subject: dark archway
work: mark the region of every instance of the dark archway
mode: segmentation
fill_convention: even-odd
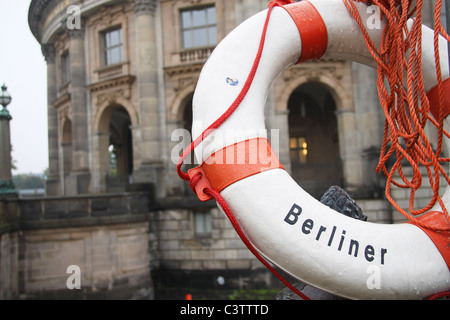
[[[336,104],[330,92],[326,86],[317,82],[309,82],[300,86],[293,91],[288,101],[289,117],[289,142],[292,177],[308,192],[318,199],[332,185],[342,185],[342,166],[339,153],[338,131],[336,115]]]
[[[124,107],[118,105],[113,107],[112,108],[109,123],[109,143],[107,152],[109,153],[109,168],[107,178],[107,187],[108,191],[112,191],[124,188],[129,182],[133,169],[133,154],[131,124],[130,116]]]

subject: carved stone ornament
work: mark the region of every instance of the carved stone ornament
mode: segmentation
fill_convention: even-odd
[[[84,29],[82,28],[78,29],[74,29],[68,30],[69,37],[72,39],[82,39],[84,36]]]
[[[134,8],[136,15],[143,14],[149,14],[153,15],[156,9],[157,3],[157,1],[155,0],[135,0],[134,3]]]
[[[332,77],[338,80],[342,79],[343,75],[343,66],[341,61],[337,61],[330,63],[319,63],[314,61],[301,65],[297,65],[294,67],[289,69],[283,74],[283,78],[286,82],[299,77],[302,76],[306,77],[309,81],[315,81],[319,80],[322,75],[327,75]]]
[[[63,123],[65,119],[67,119],[72,120],[71,113],[71,107],[68,105],[66,105],[59,110],[58,114],[59,122],[62,123]]]
[[[52,45],[54,44],[43,44],[41,47],[42,54],[43,54],[47,63],[54,63],[55,61],[56,51],[54,46]]]
[[[179,79],[178,80],[174,85],[174,90],[176,91],[180,91],[187,87],[192,86],[190,85],[194,86],[197,82],[197,78],[191,77],[183,77]]]
[[[108,103],[107,104],[111,105],[116,103],[118,98],[121,97],[126,98],[124,99],[129,99],[130,94],[129,90],[128,90],[124,88],[119,88],[121,89],[116,89],[108,92],[100,93],[96,96],[96,105],[102,105],[106,102]]]
[[[192,4],[192,5],[196,5],[201,3],[201,0],[183,0],[183,2],[188,2]]]

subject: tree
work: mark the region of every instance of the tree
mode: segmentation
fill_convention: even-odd
[[[13,175],[12,179],[15,186],[17,190],[30,189],[37,189],[44,188],[45,183],[45,179],[43,175],[41,174],[37,174],[30,173],[26,174],[21,174]]]

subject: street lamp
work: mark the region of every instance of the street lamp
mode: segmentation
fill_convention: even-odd
[[[11,166],[11,152],[10,129],[10,121],[12,118],[6,108],[10,103],[12,99],[10,94],[7,92],[7,88],[5,84],[1,87],[0,104],[4,107],[0,111],[0,196],[15,194],[18,194],[12,181]]]
[[[7,88],[5,84],[3,84],[1,88],[0,103],[5,109],[7,105],[9,105],[12,99],[10,95],[7,91]]]
[[[0,119],[6,118],[8,121],[12,119],[8,112],[6,108],[10,103],[12,99],[10,94],[8,93],[7,88],[5,84],[3,84],[1,88],[0,101],[0,105],[4,106],[0,112]]]

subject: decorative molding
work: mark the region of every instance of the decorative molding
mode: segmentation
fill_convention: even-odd
[[[131,84],[135,81],[136,77],[129,75],[128,75],[120,77],[104,81],[102,81],[89,85],[88,88],[91,92],[92,93],[100,91],[105,90],[123,85],[126,85],[131,86]]]
[[[71,109],[70,105],[66,105],[58,111],[59,124],[60,123],[62,124],[66,118],[67,119],[72,120],[71,113]]]
[[[98,93],[96,96],[95,103],[98,107],[106,103],[109,105],[112,105],[117,103],[118,98],[123,97],[121,98],[129,99],[130,97],[130,90],[129,90],[125,88],[116,88],[116,89],[108,91],[103,93]]]
[[[56,53],[56,52],[55,48],[53,44],[42,44],[41,47],[42,54],[43,54],[47,63],[55,63]]]
[[[306,78],[310,81],[315,81],[319,80],[322,75],[330,76],[338,80],[342,80],[344,73],[344,68],[343,70],[344,61],[328,61],[319,60],[301,64],[299,64],[292,68],[290,68],[283,73],[283,78],[286,82],[301,76]]]
[[[68,30],[69,38],[72,39],[83,39],[85,32],[84,34],[84,29],[83,27],[79,29],[70,29]]]
[[[155,11],[156,11],[157,1],[155,0],[135,0],[134,2],[134,6],[135,14],[138,15],[145,14],[149,14],[154,15]]]
[[[203,1],[201,0],[183,0],[181,1],[191,3],[191,5],[197,5],[201,3]]]
[[[88,27],[91,28],[96,27],[94,26],[108,27],[112,26],[116,20],[118,20],[121,16],[125,14],[125,8],[122,4],[122,6],[101,6],[99,12],[92,17],[88,20]]]
[[[70,102],[71,101],[71,97],[70,93],[66,92],[66,93],[56,99],[52,104],[55,109],[59,109],[60,108],[64,105]]]
[[[201,71],[204,64],[202,63],[195,63],[197,64],[181,65],[169,67],[164,68],[165,72],[170,76],[173,76],[181,74],[194,73],[198,73]]]
[[[174,91],[178,92],[183,90],[185,88],[196,84],[198,80],[198,76],[191,76],[189,77],[182,77],[178,79],[179,80],[175,82],[173,87]]]

